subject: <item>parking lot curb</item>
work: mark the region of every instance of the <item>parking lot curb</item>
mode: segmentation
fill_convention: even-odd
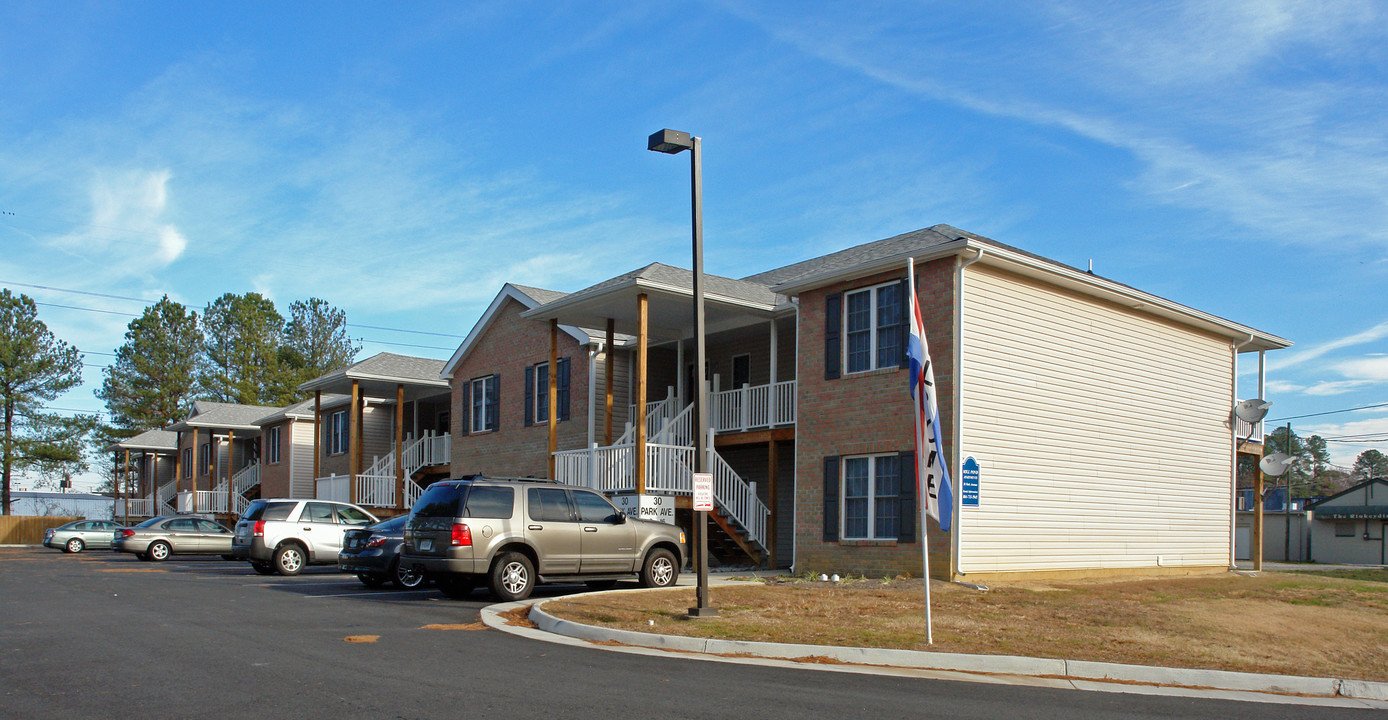
[[[1134,685],[1193,690],[1251,693],[1276,696],[1367,701],[1368,706],[1388,708],[1388,683],[1226,671],[1173,668],[1072,660],[849,647],[694,638],[591,626],[552,616],[543,609],[547,599],[530,604],[529,616],[540,631],[591,642],[611,642],[640,647],[709,655],[750,656],[781,660],[828,661],[857,666],[873,666],[968,673],[979,675],[1006,675],[1061,679],[1084,684],[1085,689],[1112,689]],[[496,605],[498,613],[523,604]]]

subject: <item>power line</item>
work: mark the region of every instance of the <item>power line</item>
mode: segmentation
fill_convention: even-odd
[[[76,294],[136,302],[147,304],[154,302],[149,299],[86,291],[42,285],[0,280],[0,284]],[[463,339],[464,335],[426,331],[351,323],[345,323],[349,327],[355,327],[383,331],[416,334]],[[115,314],[127,314],[110,311],[36,302],[36,304],[69,309],[76,309]]]
[[[1302,415],[1278,418],[1264,421],[1266,423],[1279,423],[1284,421],[1349,412],[1361,410],[1388,407],[1388,402],[1381,403],[1352,408],[1342,409]]]
[[[34,305],[74,310],[93,312],[107,314],[117,315],[129,317],[138,317],[138,314],[98,309],[41,302],[36,301]]]

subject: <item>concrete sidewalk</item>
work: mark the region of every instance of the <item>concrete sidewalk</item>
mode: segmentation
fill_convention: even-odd
[[[546,614],[543,601],[499,604],[482,609],[482,619],[489,627],[540,640],[613,651],[757,665],[991,683],[1016,684],[1108,692],[1151,694],[1333,707],[1388,709],[1388,683],[1208,670],[1154,667],[1056,659],[721,640],[644,633],[584,625]],[[741,578],[778,574],[751,570],[710,574],[710,585],[737,584]],[[533,628],[508,624],[502,614],[528,605]],[[682,575],[677,585],[681,588],[694,587],[693,577]],[[669,592],[665,590],[615,590],[606,592]]]

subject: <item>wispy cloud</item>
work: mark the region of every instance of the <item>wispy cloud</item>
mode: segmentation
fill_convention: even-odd
[[[1269,370],[1284,370],[1296,367],[1343,349],[1358,346],[1388,338],[1388,320],[1366,329],[1316,345],[1279,353],[1268,361],[1267,366]]]

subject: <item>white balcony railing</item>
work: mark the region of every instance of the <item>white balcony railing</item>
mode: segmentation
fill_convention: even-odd
[[[396,478],[392,475],[375,475],[362,474],[355,476],[356,504],[364,507],[391,508],[396,507]],[[352,502],[349,475],[335,475],[315,479],[316,498],[341,502]],[[401,507],[410,508],[418,498],[422,491],[418,483],[406,478],[404,482],[404,501]]]
[[[334,475],[333,476],[317,478],[315,482],[316,487],[315,498],[343,502],[349,502],[351,493],[349,483],[349,475]]]
[[[742,431],[791,425],[796,423],[796,381],[784,381],[773,385],[745,386],[730,390],[710,393],[711,410],[710,415],[710,427],[716,432]]]
[[[226,513],[227,499],[226,485],[224,484],[218,489],[210,490],[182,491],[177,494],[177,512],[182,513]]]
[[[1240,442],[1248,441],[1261,443],[1263,440],[1263,422],[1251,424],[1241,419],[1235,417],[1235,434]]]
[[[232,482],[235,494],[240,495],[254,487],[260,483],[259,474],[260,463],[253,463],[243,468],[233,475]]]
[[[116,500],[115,511],[115,517],[121,518],[136,517],[154,517],[155,502],[152,497],[135,498],[123,497]]]
[[[158,490],[158,513],[161,515],[176,514],[177,480],[163,484]]]

